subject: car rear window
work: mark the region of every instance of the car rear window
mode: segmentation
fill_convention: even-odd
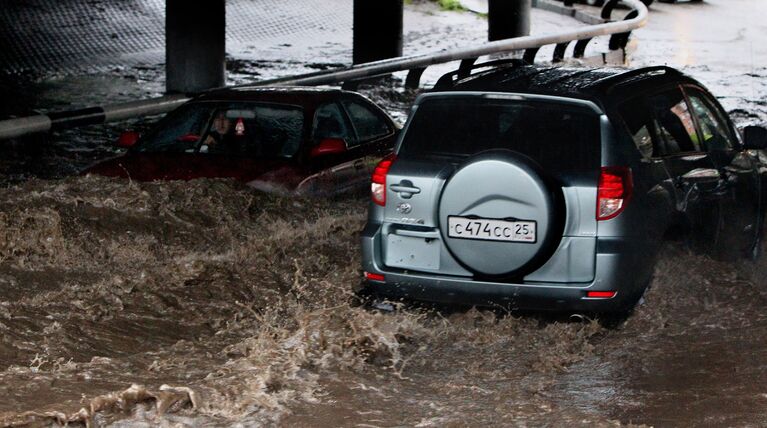
[[[600,145],[599,116],[591,110],[554,102],[543,102],[524,100],[504,100],[481,98],[456,97],[427,100],[419,105],[409,125],[398,153],[399,157],[467,157],[486,150],[503,148],[522,153],[539,163],[544,169],[555,172],[596,168],[600,165]]]

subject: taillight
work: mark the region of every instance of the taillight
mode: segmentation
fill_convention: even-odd
[[[633,184],[631,170],[627,167],[602,167],[598,183],[598,188],[596,218],[599,221],[612,219],[620,214],[625,208],[631,196],[633,189]]]
[[[617,291],[587,291],[586,296],[588,298],[605,299],[609,299],[615,297],[617,293]]]
[[[373,202],[381,206],[385,206],[386,202],[386,177],[391,166],[395,159],[395,154],[391,153],[382,159],[375,168],[372,176],[371,189],[371,195]]]

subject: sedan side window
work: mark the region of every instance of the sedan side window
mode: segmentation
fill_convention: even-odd
[[[324,139],[329,138],[344,139],[349,147],[356,143],[354,135],[350,130],[340,106],[336,102],[326,104],[318,108],[315,114],[313,129],[313,136],[315,144]]]
[[[655,122],[658,126],[659,140],[661,155],[670,155],[689,152],[698,152],[702,150],[691,114],[686,101],[680,88],[676,88],[648,97],[648,101],[654,115]]]
[[[369,141],[382,136],[389,134],[391,130],[386,122],[379,115],[375,113],[368,107],[359,103],[351,101],[342,101],[351,119],[354,127],[361,142]]]
[[[701,133],[702,144],[709,150],[731,150],[735,143],[734,138],[729,131],[729,127],[726,120],[721,115],[713,106],[710,100],[698,90],[692,89],[687,89],[693,112],[698,121]]]

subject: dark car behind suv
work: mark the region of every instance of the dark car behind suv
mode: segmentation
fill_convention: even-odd
[[[362,239],[364,291],[381,296],[454,303],[593,312],[623,312],[632,308],[650,282],[661,241],[670,233],[686,236],[694,246],[721,257],[753,256],[760,246],[764,206],[761,181],[751,149],[765,146],[764,128],[750,128],[745,142],[715,98],[697,81],[665,66],[631,70],[534,67],[511,61],[476,67],[467,77],[465,69],[442,77],[433,92],[419,97],[394,153],[379,164],[372,177],[372,201]]]

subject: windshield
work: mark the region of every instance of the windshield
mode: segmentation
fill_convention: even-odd
[[[599,167],[600,145],[599,116],[589,109],[551,102],[504,100],[481,98],[456,97],[425,100],[417,109],[407,131],[397,156],[466,157],[486,150],[504,148],[519,152],[538,162],[544,169],[554,172],[595,168]]]
[[[206,102],[187,104],[167,116],[148,134],[139,143],[133,150],[137,152],[194,153],[222,154],[271,158],[289,158],[294,156],[299,149],[303,133],[304,116],[301,107],[286,105],[246,103],[221,103]]]

